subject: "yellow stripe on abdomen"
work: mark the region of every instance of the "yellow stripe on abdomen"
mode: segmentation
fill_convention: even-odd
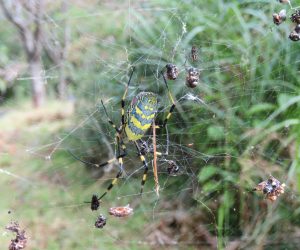
[[[138,108],[140,107],[135,107],[135,109],[134,109],[136,113],[137,114],[143,119],[149,120],[154,118],[155,117],[155,113],[151,114],[152,115],[147,116],[142,112],[143,111]]]
[[[134,126],[144,131],[145,131],[150,128],[151,124],[151,122],[149,123],[144,124],[146,125],[142,125],[140,121],[134,116],[131,116],[130,119]]]
[[[143,134],[137,134],[132,131],[128,126],[127,124],[125,127],[125,131],[127,136],[130,141],[135,141],[140,139],[145,135]]]

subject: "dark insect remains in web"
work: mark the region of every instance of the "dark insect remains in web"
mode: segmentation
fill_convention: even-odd
[[[268,199],[272,201],[275,201],[280,195],[284,193],[285,184],[283,183],[281,184],[279,180],[278,180],[272,176],[270,176],[267,180],[260,183],[252,190],[255,191],[261,191],[266,195],[266,199]]]
[[[100,200],[98,196],[94,194],[93,196],[92,194],[92,197],[91,202],[86,202],[89,203],[91,204],[91,210],[93,211],[98,210],[98,209],[100,205]]]
[[[282,10],[278,13],[274,13],[273,16],[273,20],[274,24],[279,25],[286,20],[286,10],[284,9]]]
[[[167,163],[168,165],[167,170],[169,175],[176,175],[174,174],[178,173],[179,169],[179,166],[175,163],[176,162],[172,160],[168,160]]]
[[[192,67],[191,67],[187,69],[186,84],[187,86],[191,88],[195,88],[198,85],[199,81],[199,73],[197,69]]]
[[[296,10],[290,17],[290,20],[295,23],[300,24],[300,10]]]
[[[166,75],[167,79],[172,80],[176,80],[178,76],[179,72],[177,66],[173,64],[167,64],[166,67]]]
[[[102,215],[100,214],[95,222],[95,227],[98,228],[103,228],[106,224],[106,218]]]

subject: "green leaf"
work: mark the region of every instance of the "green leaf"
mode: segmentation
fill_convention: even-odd
[[[210,139],[217,140],[223,139],[225,135],[224,134],[224,128],[220,126],[213,126],[215,125],[208,127],[207,134],[208,132],[208,136]]]
[[[281,95],[280,93],[277,99],[277,101],[280,107],[286,104],[290,99],[294,97],[294,96],[288,94],[282,93]]]
[[[206,193],[209,193],[215,191],[219,189],[220,182],[213,181],[209,181],[211,182],[207,182],[204,186],[203,184],[202,190]]]
[[[203,182],[207,180],[218,172],[219,170],[218,168],[212,165],[208,165],[208,166],[202,168],[198,176],[198,180],[201,182]]]
[[[264,111],[268,111],[273,110],[277,107],[275,105],[268,103],[261,103],[259,104],[253,105],[248,112],[248,114],[252,115],[253,114],[258,113]]]

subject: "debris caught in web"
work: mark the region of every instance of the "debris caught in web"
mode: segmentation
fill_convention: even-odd
[[[11,222],[5,229],[10,231],[16,234],[16,235],[15,239],[12,239],[10,244],[8,248],[10,250],[18,250],[25,249],[27,242],[27,238],[25,234],[25,230],[21,230],[21,229],[18,222]]]
[[[187,93],[178,100],[179,101],[185,100],[192,101],[202,104],[206,105],[207,107],[207,104],[203,101],[205,100],[203,100],[197,96],[191,93]]]
[[[278,13],[274,13],[273,16],[273,20],[274,24],[279,25],[285,21],[286,19],[286,11],[287,10],[283,9]]]
[[[293,23],[300,24],[300,10],[296,10],[290,17],[290,19]]]
[[[300,40],[300,36],[299,32],[298,34],[295,30],[291,32],[289,36],[290,40],[295,41],[299,41]]]
[[[102,215],[100,214],[95,222],[95,227],[98,228],[103,228],[106,224],[106,218]]]
[[[91,210],[93,211],[98,210],[99,206],[100,206],[100,202],[98,196],[94,194],[92,197],[90,204],[91,202]]]
[[[117,217],[125,217],[132,214],[133,210],[134,209],[129,207],[131,206],[128,204],[127,206],[121,207],[113,207],[109,209],[109,214],[114,216]]]
[[[173,64],[167,64],[166,67],[166,73],[167,79],[172,80],[176,80],[178,76],[179,72],[177,66]]]
[[[168,174],[172,176],[176,176],[176,174],[179,170],[179,166],[174,162],[176,161],[170,160],[167,161],[168,166],[167,168]]]
[[[261,191],[266,195],[266,199],[268,199],[272,201],[275,201],[280,195],[284,193],[284,189],[286,185],[283,183],[281,184],[279,180],[278,180],[272,176],[270,176],[267,180],[260,183],[252,190],[257,191]]]
[[[290,1],[288,0],[279,0],[280,3],[287,4],[285,3],[290,4]]]
[[[288,3],[291,9],[294,10],[295,10],[295,12],[291,14],[290,18],[291,22],[295,23],[296,25],[294,29],[294,30],[291,31],[289,35],[289,39],[293,41],[299,41],[300,39],[300,10],[292,7],[292,6],[289,0],[279,0],[280,3]],[[278,26],[286,20],[287,13],[285,9],[281,9],[279,13],[274,13],[273,16],[273,20],[274,24]]]
[[[190,67],[187,71],[186,82],[186,86],[190,88],[194,88],[198,85],[199,81],[199,73],[197,69],[192,67]]]

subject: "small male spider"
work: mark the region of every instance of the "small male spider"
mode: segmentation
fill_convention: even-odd
[[[198,50],[196,46],[194,45],[193,44],[191,51],[191,58],[193,62],[197,61],[198,59]]]
[[[122,175],[123,171],[123,158],[127,155],[125,143],[123,139],[127,137],[129,141],[133,142],[136,147],[138,155],[143,165],[144,171],[142,178],[140,193],[142,194],[147,177],[148,169],[148,165],[145,156],[145,149],[141,149],[142,139],[147,131],[149,129],[156,117],[158,108],[158,100],[157,95],[151,92],[140,92],[132,99],[131,103],[127,109],[127,112],[125,116],[125,101],[134,70],[133,68],[121,101],[121,125],[117,127],[114,122],[110,119],[106,109],[101,99],[101,102],[103,106],[105,114],[109,122],[116,131],[115,137],[117,146],[117,155],[112,159],[100,164],[96,164],[88,162],[79,158],[70,151],[69,152],[74,158],[88,165],[99,167],[103,167],[115,161],[119,161],[119,170],[116,176],[108,187],[106,191],[100,196],[93,195],[91,202],[91,209],[94,210],[98,209],[99,205],[96,201],[100,201],[114,186]],[[172,104],[166,117],[161,126],[156,126],[159,128],[164,128],[171,116],[176,106],[163,72],[161,72],[168,94],[169,99]]]

